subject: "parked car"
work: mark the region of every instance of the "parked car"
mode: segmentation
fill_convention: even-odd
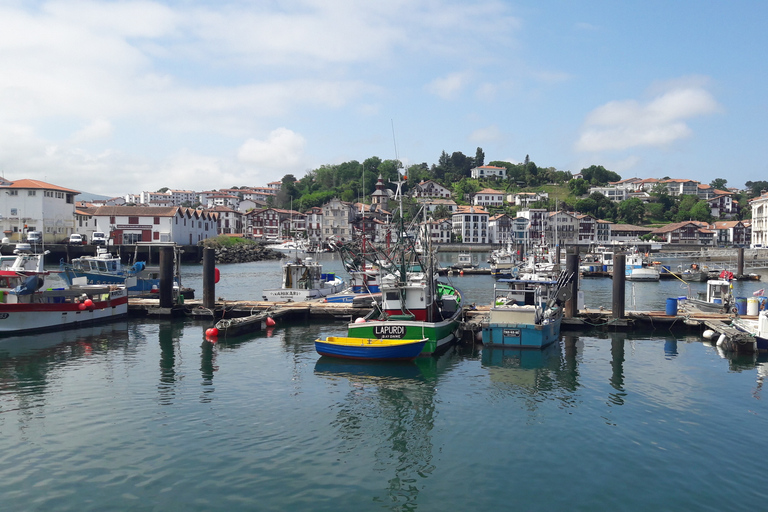
[[[27,233],[27,242],[31,244],[37,244],[42,243],[42,233],[39,231],[31,231]]]
[[[85,242],[83,235],[79,234],[72,234],[69,236],[68,243],[70,245],[83,245]]]
[[[92,237],[91,242],[94,245],[106,245],[107,241],[107,238],[104,232],[98,232],[98,231],[93,233]]]

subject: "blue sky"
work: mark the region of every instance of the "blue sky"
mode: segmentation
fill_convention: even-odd
[[[346,0],[268,1],[7,1],[0,1],[0,171],[8,179],[34,178],[82,191],[113,196],[168,187],[199,190],[245,185],[260,186],[290,173],[300,177],[317,166],[376,156],[386,160],[397,156],[405,163],[436,163],[442,150],[473,156],[479,146],[490,160],[522,161],[527,154],[537,165],[572,171],[597,163],[626,177],[677,177],[709,182],[718,176],[741,188],[747,180],[768,180],[768,164],[761,145],[768,141],[767,2],[754,1],[549,1],[490,1],[398,0],[370,2]]]

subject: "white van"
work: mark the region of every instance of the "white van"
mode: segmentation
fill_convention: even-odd
[[[91,243],[94,245],[106,245],[107,239],[107,238],[104,232],[94,232],[91,239]]]
[[[27,233],[27,242],[31,244],[37,244],[42,243],[42,233],[39,231],[31,231]]]

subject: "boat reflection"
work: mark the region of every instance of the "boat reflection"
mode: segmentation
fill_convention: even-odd
[[[323,356],[315,362],[315,374],[335,385],[348,383],[348,388],[340,387],[342,398],[335,403],[336,417],[330,426],[338,431],[339,451],[353,451],[370,452],[377,470],[390,475],[380,496],[374,496],[373,501],[380,504],[387,503],[392,510],[416,510],[419,493],[434,470],[434,449],[432,435],[435,421],[436,399],[436,383],[441,373],[458,363],[461,359],[454,349],[450,349],[438,357],[420,357],[412,362],[351,361]]]

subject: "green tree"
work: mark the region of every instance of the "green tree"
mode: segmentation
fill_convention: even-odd
[[[638,224],[642,222],[645,214],[645,206],[639,198],[632,198],[623,201],[618,205],[617,212],[619,221],[629,224]]]
[[[760,196],[763,190],[768,190],[768,181],[746,181],[745,185],[751,192],[751,197]]]
[[[481,147],[477,147],[476,152],[476,154],[474,160],[474,166],[477,167],[483,166],[484,164],[485,155]]]
[[[586,180],[577,178],[578,179],[571,179],[568,183],[568,187],[572,194],[576,196],[582,196],[588,193],[589,184]]]
[[[599,165],[593,165],[580,171],[584,179],[594,185],[603,185],[621,180],[621,176],[614,172],[610,171]]]
[[[710,182],[710,186],[715,189],[722,190],[726,190],[727,179],[721,178],[717,178]]]
[[[433,213],[433,219],[441,219],[450,218],[452,215],[450,210],[444,205],[440,203],[435,209]]]
[[[711,222],[712,220],[711,210],[709,206],[708,202],[702,200],[696,203],[690,210],[690,216],[695,220],[706,222]]]
[[[163,187],[159,189],[158,188],[157,193],[164,193],[168,191],[169,189],[169,187]]]

